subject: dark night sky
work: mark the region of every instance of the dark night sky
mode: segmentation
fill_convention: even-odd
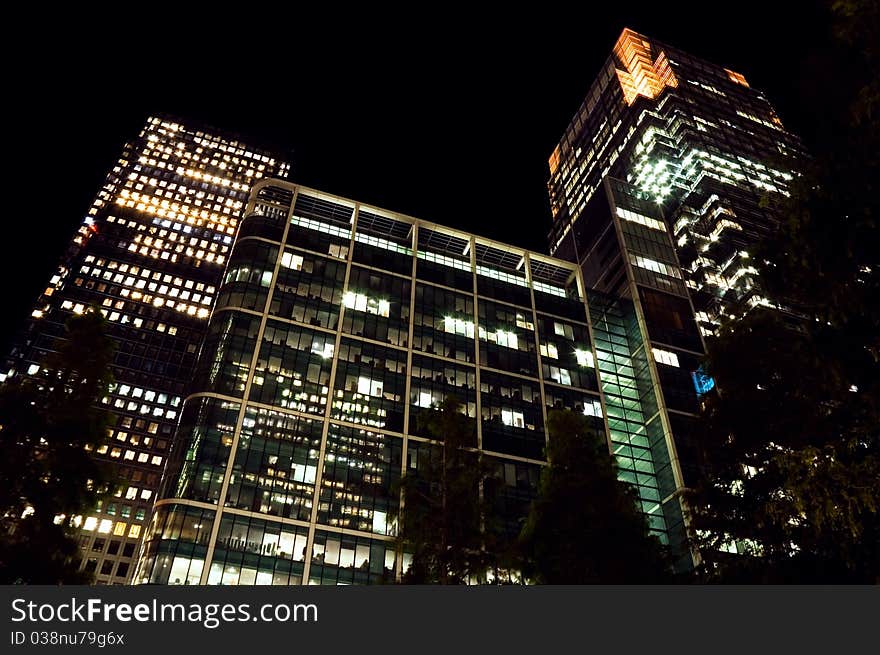
[[[233,18],[216,15],[198,22],[152,11],[113,26],[70,27],[63,16],[34,30],[30,42],[7,57],[7,161],[12,167],[7,183],[6,246],[0,274],[7,285],[7,303],[0,327],[0,343],[5,343],[25,315],[126,139],[136,133],[149,112],[165,111],[273,142],[293,153],[293,180],[316,188],[541,251],[550,222],[545,188],[547,159],[625,25],[745,74],[752,85],[765,90],[787,126],[809,137],[822,116],[803,98],[806,62],[828,40],[825,21],[810,3],[740,0],[734,3],[680,2],[620,3],[599,12],[588,3],[576,10],[538,2],[526,12],[483,12],[444,5],[403,14],[371,11],[355,16],[274,16],[244,8]]]

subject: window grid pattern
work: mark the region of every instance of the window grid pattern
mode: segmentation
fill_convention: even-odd
[[[642,401],[644,382],[640,383],[633,363],[635,350],[644,350],[644,344],[633,339],[633,315],[627,316],[619,304],[591,296],[592,326],[598,360],[598,368],[607,414],[607,422],[612,452],[619,466],[618,478],[636,486],[643,510],[648,518],[652,531],[668,543],[667,527],[660,503],[661,499],[647,425],[653,412],[647,411]]]
[[[201,355],[200,368],[220,398],[190,397],[183,405],[187,426],[203,405],[238,407],[246,387],[251,391],[232,438],[214,417],[209,421],[217,464],[201,474],[198,450],[207,429],[188,428],[192,454],[184,466],[171,464],[161,506],[195,500],[216,504],[223,498],[221,526],[212,555],[202,565],[202,581],[221,584],[255,584],[275,578],[272,549],[241,553],[220,537],[231,514],[268,526],[304,528],[311,550],[285,564],[288,583],[334,584],[375,583],[392,579],[399,568],[392,549],[397,507],[396,482],[431,449],[421,420],[451,392],[459,397],[473,428],[473,441],[498,463],[505,528],[513,532],[535,494],[546,447],[545,408],[568,407],[590,416],[600,431],[606,431],[598,372],[603,360],[595,360],[586,304],[579,296],[575,266],[562,262],[540,264],[546,285],[563,290],[561,294],[525,287],[525,297],[515,295],[521,287],[520,259],[495,247],[478,250],[485,264],[467,263],[462,255],[473,241],[469,235],[446,234],[430,227],[407,231],[409,247],[396,224],[369,223],[371,246],[409,257],[407,246],[417,255],[416,278],[412,278],[412,259],[407,275],[357,261],[358,207],[354,208],[346,240],[316,242],[290,235],[293,228],[341,238],[341,217],[351,206],[323,196],[322,217],[292,215],[284,248],[275,250],[277,266],[266,260],[265,271],[279,270],[278,280],[272,277],[262,319],[252,310],[230,308],[211,317],[212,332],[218,335]],[[331,267],[332,302],[342,318],[334,324],[315,325],[302,314],[280,312],[275,294],[288,284],[323,284]],[[326,305],[325,298],[311,293],[295,295],[304,308]],[[226,481],[225,497],[192,478]],[[651,492],[650,470],[638,469],[645,499]],[[157,558],[139,568],[139,581],[150,581]],[[484,278],[498,286],[484,295],[479,292]],[[161,538],[153,535],[149,552],[161,552]],[[229,269],[248,265],[237,259],[237,245]],[[234,543],[264,543],[249,535]],[[389,239],[374,234],[380,228],[392,230]],[[642,467],[641,454],[626,471]],[[498,274],[485,275],[491,264]]]
[[[273,155],[228,136],[165,116],[152,116],[122,150],[74,234],[65,255],[37,301],[28,324],[13,344],[0,379],[19,374],[37,376],[45,356],[56,349],[68,317],[96,304],[109,322],[109,332],[118,345],[112,371],[119,386],[104,402],[114,415],[106,441],[95,448],[94,457],[109,464],[121,483],[108,500],[80,520],[83,567],[95,573],[97,584],[124,584],[133,577],[133,560],[146,530],[173,431],[181,416],[169,399],[184,397],[230,253],[238,221],[252,185],[266,177],[286,174],[290,166]]]
[[[571,239],[589,203],[609,175],[632,183],[663,208],[663,217],[626,206],[620,215],[624,222],[657,231],[672,225],[685,280],[662,277],[656,270],[642,273],[668,287],[662,290],[683,293],[683,283],[692,289],[701,329],[707,334],[715,333],[721,314],[729,314],[731,306],[738,301],[761,302],[760,282],[738,255],[774,231],[782,215],[781,209],[805,155],[799,139],[786,129],[765,94],[747,84],[743,75],[626,29],[550,158],[549,193],[554,222],[550,238],[551,254],[571,258]],[[639,69],[639,84],[619,78],[620,71],[630,75],[632,62],[622,55],[636,42],[647,58]],[[655,64],[661,61],[669,80],[677,80],[674,85],[650,83]]]

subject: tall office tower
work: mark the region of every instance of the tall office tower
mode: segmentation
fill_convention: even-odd
[[[594,195],[601,192],[603,178],[609,175],[632,184],[653,197],[671,230],[702,333],[712,334],[723,314],[730,314],[730,301],[741,300],[755,305],[763,302],[745,249],[776,229],[779,204],[786,195],[801,148],[798,139],[787,131],[764,94],[750,87],[743,75],[625,29],[551,158],[549,188],[553,221],[549,250],[557,257],[579,261],[590,255],[574,236],[585,207]]]
[[[499,507],[510,535],[516,535],[534,497],[544,457],[547,411],[558,406],[587,414],[604,434],[621,467],[621,476],[636,487],[653,531],[669,542],[680,532],[661,503],[675,460],[662,433],[650,436],[643,423],[657,412],[649,389],[641,396],[634,379],[644,375],[646,347],[630,310],[615,297],[587,293],[578,265],[280,181],[271,180],[255,185],[232,252],[196,368],[193,392],[183,403],[181,422],[134,580],[139,583],[200,584],[319,584],[376,583],[397,577],[405,563],[396,557],[392,543],[400,497],[394,484],[407,472],[417,472],[433,447],[418,419],[452,393],[460,398],[475,435],[474,445],[494,464],[502,481]]]
[[[41,363],[63,335],[65,319],[93,304],[102,308],[119,348],[114,361],[115,388],[104,401],[115,417],[107,438],[94,455],[113,464],[113,472],[124,482],[119,492],[82,520],[80,538],[84,553],[82,567],[94,572],[101,584],[127,583],[157,489],[175,424],[232,242],[238,219],[252,184],[263,177],[285,175],[290,167],[275,155],[249,146],[232,137],[188,125],[167,117],[150,117],[138,137],[128,143],[108,176],[8,358],[3,378],[13,375],[39,376]]]
[[[713,383],[702,375],[699,359],[704,347],[669,228],[653,196],[617,178],[606,177],[598,190],[586,204],[572,232],[585,253],[581,267],[586,286],[617,300],[613,312],[626,327],[625,354],[631,361],[632,371],[626,383],[609,382],[638,395],[640,402],[636,420],[625,393],[622,400],[625,420],[612,427],[612,439],[625,444],[627,435],[647,439],[653,450],[662,507],[670,533],[670,542],[675,545],[685,544],[687,530],[682,491],[692,482],[695,462],[694,424],[697,418],[699,396]],[[685,547],[678,547],[675,553],[679,569],[686,569],[691,555]],[[609,390],[605,397],[616,397]],[[593,312],[599,305],[592,303]]]
[[[660,486],[667,522],[680,532],[671,541],[678,542],[686,531],[686,508],[681,505],[681,491],[694,482],[696,461],[695,425],[699,396],[715,386],[698,365],[704,350],[702,336],[713,334],[723,316],[733,314],[733,303],[759,304],[764,302],[746,249],[774,231],[801,150],[798,138],[787,132],[764,94],[750,87],[744,76],[625,29],[549,162],[549,189],[553,221],[549,249],[555,256],[580,263],[586,285],[617,298],[633,331],[637,329],[645,351],[631,350],[635,369],[634,386],[649,402],[643,403],[645,431],[651,443],[663,439],[672,458]],[[685,563],[688,555],[682,550],[679,562]]]

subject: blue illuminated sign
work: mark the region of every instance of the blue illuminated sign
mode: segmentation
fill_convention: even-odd
[[[691,374],[696,391],[698,395],[702,395],[712,390],[715,386],[715,382],[713,378],[705,374],[701,367],[695,371],[692,371]]]

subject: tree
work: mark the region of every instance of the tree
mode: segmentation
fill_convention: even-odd
[[[705,401],[701,479],[691,499],[707,577],[711,580],[738,582],[839,582],[872,580],[878,563],[877,484],[880,474],[876,388],[849,391],[859,366],[848,365],[839,350],[849,342],[821,337],[832,328],[805,327],[803,332],[792,329],[779,313],[763,310],[748,315],[739,325],[728,327],[709,347],[708,372],[720,382],[721,393]],[[730,554],[735,548],[746,557]]]
[[[599,434],[582,414],[565,410],[552,410],[548,416],[549,440],[548,454],[549,464],[542,473],[538,497],[533,504],[520,538],[526,576],[538,583],[555,584],[612,584],[668,582],[672,580],[668,555],[657,537],[650,534],[647,520],[638,507],[638,500],[633,487],[617,479],[617,468],[603,435]]]
[[[106,434],[107,412],[98,408],[97,403],[107,393],[112,380],[110,367],[116,344],[107,336],[105,320],[96,309],[69,319],[66,325],[66,338],[45,362],[45,376],[38,380],[12,381],[0,389],[0,447],[4,454],[0,465],[0,583],[48,584],[89,582],[89,575],[76,572],[79,560],[72,519],[94,507],[109,478],[103,468],[85,449],[95,447]]]
[[[474,581],[484,581],[488,570],[492,564],[493,552],[486,548],[486,526],[492,524],[490,496],[494,471],[473,448],[476,444],[473,425],[461,411],[461,402],[454,397],[447,397],[437,408],[423,415],[423,426],[430,437],[441,443],[420,450],[418,471],[402,477],[403,504],[398,541],[399,550],[412,554],[412,563],[404,578],[406,583],[426,584],[462,584]]]
[[[705,399],[702,477],[691,498],[700,549],[705,560],[704,573],[708,580],[743,582],[876,582],[880,577],[880,498],[877,491],[880,478],[880,273],[878,215],[880,133],[877,126],[880,107],[878,3],[854,0],[831,3],[837,18],[835,30],[844,48],[836,57],[853,68],[841,78],[856,81],[855,86],[838,85],[837,94],[848,99],[813,148],[814,155],[792,192],[779,233],[750,252],[760,274],[762,295],[774,306],[786,309],[759,308],[722,327],[717,338],[708,341],[707,372],[717,380],[720,393]]]

